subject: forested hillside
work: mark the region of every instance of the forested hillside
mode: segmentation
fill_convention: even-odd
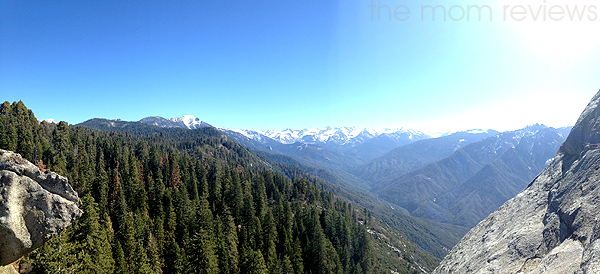
[[[300,169],[270,162],[266,157],[254,154],[211,127],[192,130],[159,128],[136,123],[94,121],[103,124],[105,130],[71,126],[64,122],[57,124],[40,123],[22,102],[5,103],[0,108],[0,148],[15,151],[42,169],[49,169],[67,177],[82,199],[82,207],[85,212],[81,220],[23,260],[32,264],[36,273],[260,273],[377,273],[394,271],[400,273],[420,273],[432,270],[438,261],[373,217],[368,211],[353,205],[325,190],[326,183],[309,176]]]

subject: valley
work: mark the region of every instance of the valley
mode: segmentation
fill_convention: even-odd
[[[218,128],[234,140],[276,163],[296,166],[304,171],[341,187],[331,189],[334,193],[370,210],[373,215],[386,222],[425,250],[442,259],[467,231],[505,202],[521,191],[554,157],[558,149],[570,131],[569,127],[556,129],[537,124],[519,130],[504,132],[480,129],[431,135],[412,129],[383,130],[361,129],[352,127],[274,131],[237,130]]]
[[[319,180],[319,188],[368,211],[374,226],[369,230],[380,249],[397,246],[383,240],[412,245],[409,258],[401,256],[397,262],[388,255],[376,258],[390,268],[400,262],[408,263],[408,269],[432,269],[471,228],[505,202],[523,189],[553,159],[571,128],[556,129],[537,124],[515,131],[474,130],[449,133],[436,137],[414,130],[388,130],[378,132],[370,129],[334,128],[279,132],[271,131],[266,132],[217,128],[190,115],[178,118],[149,117],[136,122],[95,118],[75,126],[67,126],[77,132],[85,128],[126,137],[130,135],[145,142],[184,142],[175,150],[206,163],[219,162],[223,165],[249,168],[255,172],[272,171],[283,175],[291,180],[299,176]],[[182,144],[198,135],[211,140],[201,148]],[[40,125],[49,129],[68,125],[54,121],[43,121]],[[41,158],[50,168],[60,168],[60,162],[50,165],[54,160]],[[23,108],[20,104],[10,106],[5,103],[4,108]],[[394,240],[377,233],[397,235]],[[191,193],[210,191],[215,190],[196,190],[192,187]],[[226,156],[233,152],[237,157]]]
[[[363,0],[359,1],[32,1],[0,0],[0,274],[488,274],[569,274],[600,273],[600,82],[600,39],[594,0],[576,0],[560,3],[506,1],[501,5],[476,5]]]

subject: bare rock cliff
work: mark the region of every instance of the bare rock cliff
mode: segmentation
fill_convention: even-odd
[[[17,154],[9,151],[0,150],[0,266],[8,265],[28,253],[39,247],[51,236],[63,230],[82,215],[82,211],[78,206],[80,202],[77,194],[68,183],[66,178],[50,171],[42,172],[35,166]]]
[[[561,273],[600,273],[600,184],[600,91],[594,97],[582,114],[552,163],[524,190],[515,197],[507,202],[472,229],[453,249],[433,273]]]

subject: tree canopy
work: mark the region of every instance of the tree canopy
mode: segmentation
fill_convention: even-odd
[[[419,273],[408,256],[394,263],[382,263],[368,225],[372,218],[367,211],[349,203],[323,188],[322,182],[292,167],[274,164],[231,140],[213,128],[203,128],[195,130],[167,129],[143,125],[138,125],[98,129],[69,125],[63,121],[57,124],[39,123],[32,112],[21,102],[5,103],[0,107],[0,148],[15,151],[42,169],[48,169],[67,177],[82,199],[84,214],[79,221],[26,258],[38,273],[313,273],[373,273],[392,268],[399,273]]]

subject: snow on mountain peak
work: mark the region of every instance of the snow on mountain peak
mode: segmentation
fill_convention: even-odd
[[[197,128],[202,127],[204,126],[202,121],[198,118],[192,115],[184,115],[184,116],[176,118],[169,118],[168,120],[178,123],[182,123],[183,125],[189,129],[193,129]]]
[[[471,129],[473,130],[468,130],[465,132],[473,134],[487,133],[488,131],[489,130],[477,129]]]
[[[305,128],[301,130],[295,130],[288,128],[282,131],[268,130],[260,133],[268,137],[284,144],[291,144],[296,142],[313,143],[328,143],[332,142],[341,145],[355,145],[379,136],[383,134],[387,134],[396,138],[403,134],[408,135],[407,138],[412,140],[419,137],[430,137],[425,134],[417,130],[407,129],[402,128],[398,129],[382,129],[347,127],[331,127],[329,126],[324,128]]]
[[[41,122],[45,122],[49,124],[58,124],[60,123],[56,120],[51,118],[43,120],[39,120],[40,124]]]
[[[198,118],[192,115],[186,115],[176,118],[164,118],[159,116],[147,117],[140,120],[140,122],[151,125],[162,127],[170,128],[177,127],[181,128],[194,129],[204,127],[211,127],[211,125],[202,121]]]

